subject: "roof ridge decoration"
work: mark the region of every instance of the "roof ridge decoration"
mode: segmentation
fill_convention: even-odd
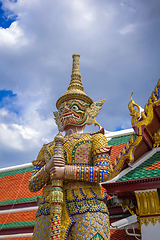
[[[160,128],[153,136],[153,138],[154,142],[153,147],[159,147],[160,145]]]
[[[12,176],[18,174],[29,173],[27,172],[32,172],[33,168],[33,166],[28,167],[19,169],[21,168],[16,169],[16,167],[14,171],[14,169],[12,170],[0,172],[0,179],[1,177]]]
[[[156,222],[159,221],[160,221],[160,211],[159,202],[159,198],[158,194],[157,189],[148,189],[150,190],[142,191],[135,191],[135,195],[137,200],[137,203],[138,207],[136,211],[138,216],[138,222],[137,220],[139,226],[138,227],[142,226],[143,222],[146,226],[149,224],[150,221],[155,227]]]
[[[27,168],[33,166],[32,163],[27,163],[25,164],[17,165],[9,167],[1,168],[0,169],[0,173],[5,172],[9,172],[20,169]]]
[[[129,166],[131,167],[134,161],[135,161],[140,157],[146,152],[150,150],[154,147],[158,147],[159,146],[156,142],[158,138],[159,139],[159,143],[160,145],[160,136],[159,132],[160,126],[160,80],[159,80],[146,105],[143,112],[140,111],[140,106],[134,102],[132,98],[133,92],[132,92],[131,96],[131,100],[128,105],[129,110],[132,117],[131,122],[133,128],[136,134],[136,138],[135,138],[133,133],[130,138],[130,139],[126,144],[118,156],[114,161],[113,166],[114,169],[110,177],[110,179],[114,178],[120,171]]]

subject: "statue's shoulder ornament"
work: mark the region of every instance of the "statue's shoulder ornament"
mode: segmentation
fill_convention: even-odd
[[[104,128],[99,129],[101,130],[91,133],[90,132],[91,135],[102,134],[104,135],[105,131]]]
[[[44,147],[44,153],[45,163],[48,163],[50,159],[54,154],[54,151],[55,141],[52,141],[48,143],[43,145]]]

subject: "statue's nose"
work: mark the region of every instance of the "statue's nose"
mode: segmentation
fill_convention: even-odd
[[[70,109],[66,104],[64,108],[64,113],[69,111]]]

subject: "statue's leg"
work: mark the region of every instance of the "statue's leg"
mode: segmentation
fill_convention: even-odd
[[[106,213],[96,212],[89,212],[82,214],[78,214],[71,216],[74,218],[76,222],[72,227],[69,234],[69,240],[98,240],[96,239],[103,240],[108,240],[110,239],[109,222],[109,217]]]
[[[32,240],[50,240],[50,215],[45,216],[43,215],[38,217],[37,216],[34,228],[33,237],[32,235]]]

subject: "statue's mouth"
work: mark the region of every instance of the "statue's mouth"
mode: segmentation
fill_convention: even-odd
[[[61,120],[62,122],[67,118],[74,117],[72,118],[79,119],[79,116],[77,116],[73,113],[69,114],[67,114],[63,115]]]

